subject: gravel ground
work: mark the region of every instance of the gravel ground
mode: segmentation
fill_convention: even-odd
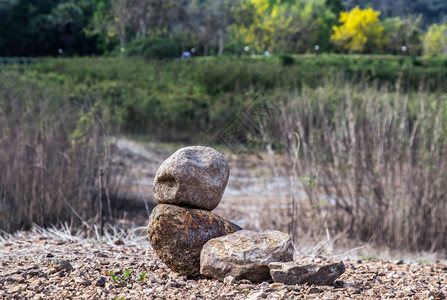
[[[72,234],[67,230],[46,230],[36,229],[31,232],[20,232],[12,236],[0,236],[0,299],[7,299],[302,299],[360,299],[375,298],[444,299],[447,294],[447,265],[442,263],[424,264],[413,262],[399,261],[342,259],[346,266],[346,271],[333,286],[316,287],[303,285],[289,286],[273,283],[252,284],[246,281],[236,282],[220,282],[216,280],[204,278],[190,278],[178,275],[172,272],[157,258],[146,239],[143,227],[126,234],[111,230],[105,237],[99,238],[95,237],[87,238]],[[340,261],[321,257],[301,257],[296,260],[304,264],[313,262],[319,264]]]

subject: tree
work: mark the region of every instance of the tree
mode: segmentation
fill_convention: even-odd
[[[275,4],[268,0],[244,0],[242,11],[250,17],[250,22],[243,22],[243,26],[237,26],[237,33],[248,45],[260,52],[267,50],[272,51],[274,30],[273,21],[277,16],[278,8],[275,8]]]
[[[341,12],[345,10],[345,8],[342,2],[342,0],[326,0],[325,3],[328,9],[329,9],[335,14],[338,16],[340,13]]]
[[[349,12],[341,12],[339,18],[340,26],[333,26],[333,33],[331,36],[331,40],[339,47],[349,52],[377,52],[380,46],[383,28],[380,24],[379,19],[380,11],[375,11],[371,8],[362,10],[357,6]]]
[[[217,49],[217,54],[222,55],[230,33],[230,27],[234,21],[233,10],[238,3],[237,1],[231,0],[193,0],[190,4],[187,11],[189,15],[188,24],[192,34],[195,39],[203,48],[203,55],[206,56],[209,54],[211,48]]]
[[[415,55],[421,54],[422,34],[420,27],[422,16],[415,18],[409,15],[405,20],[398,17],[390,18],[385,19],[382,23],[384,28],[383,33],[383,52],[391,54],[401,54],[403,46],[406,54]]]
[[[87,11],[82,4],[83,0],[76,1],[58,0],[17,0],[8,5],[0,7],[0,55],[9,56],[29,56],[58,55],[58,50],[63,49],[64,53],[69,55],[78,54],[82,55],[85,54],[97,53],[96,42],[96,38],[92,36],[87,37],[83,29],[87,26],[90,15],[86,14]]]
[[[118,42],[121,48],[124,48],[128,41],[132,39],[138,39],[150,37],[161,37],[165,38],[169,36],[173,28],[179,21],[183,21],[185,14],[185,8],[189,2],[189,0],[123,0],[95,0],[96,10],[91,22],[89,29],[90,34],[99,34],[105,41],[104,46],[108,48],[108,45],[114,45]]]
[[[434,56],[447,55],[447,25],[432,24],[429,28],[424,38],[424,54],[428,56]]]
[[[111,0],[84,0],[89,2],[91,14],[88,25],[83,29],[87,36],[92,36],[97,37],[97,47],[104,52],[112,51],[119,43],[119,33],[115,25],[113,9],[112,5]]]
[[[330,46],[328,42],[331,28],[336,22],[336,16],[327,4],[327,0],[291,0],[287,1],[257,0],[249,0],[245,2],[246,10],[255,12],[250,17],[251,22],[242,26],[238,26],[238,33],[248,45],[252,45],[257,51],[261,52],[267,50],[271,52],[286,52],[301,53],[311,51],[317,43],[321,50],[327,50]],[[333,1],[335,6],[337,1]]]
[[[320,51],[327,51],[331,46],[329,42],[331,27],[337,23],[337,16],[327,5],[327,1],[321,0],[316,0],[308,1],[297,1],[282,6],[280,12],[281,18],[278,18],[276,36],[280,36],[275,43],[277,49],[281,49],[285,52],[302,53],[314,51],[315,44],[319,46]]]

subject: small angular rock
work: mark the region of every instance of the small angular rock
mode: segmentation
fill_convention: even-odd
[[[153,189],[155,199],[160,203],[203,209],[211,211],[218,205],[221,199],[228,181],[229,175],[229,166],[227,161],[222,154],[211,148],[199,146],[190,146],[178,150],[161,164],[155,176]]]
[[[47,259],[46,264],[47,262],[48,267],[52,268],[56,271],[63,271],[70,272],[73,268],[71,264],[67,261],[58,259]]]
[[[317,265],[299,265],[294,262],[274,262],[269,264],[270,273],[274,281],[288,285],[302,284],[306,283],[310,285],[332,285],[337,278],[344,273],[345,269],[343,262],[324,265],[319,268]]]
[[[235,283],[235,278],[232,276],[228,276],[224,278],[223,282],[226,284],[231,284]]]
[[[226,276],[232,276],[237,280],[247,279],[256,283],[272,280],[268,266],[269,262],[290,261],[293,259],[293,246],[289,235],[278,231],[267,231],[260,233],[247,230],[242,230],[232,234],[211,240],[206,243],[202,250],[200,260],[200,274],[210,277],[213,277],[222,281]]]
[[[200,259],[200,253],[203,246],[208,240],[235,232],[242,228],[206,210],[182,208],[174,205],[160,204],[154,208],[149,219],[148,231],[150,242],[155,252],[164,263],[174,271],[183,275],[199,275]]]
[[[106,278],[104,277],[100,277],[95,284],[95,286],[104,287],[106,282]]]

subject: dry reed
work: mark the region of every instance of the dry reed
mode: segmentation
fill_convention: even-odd
[[[283,141],[288,147],[293,193],[289,224],[296,240],[299,236],[309,235],[321,236],[346,232],[350,238],[410,251],[447,251],[447,100],[445,94],[429,94],[422,91],[409,94],[389,89],[370,86],[357,87],[347,84],[330,85],[314,90],[304,88],[300,93],[283,95],[282,123]],[[295,195],[297,189],[304,189],[307,195],[304,199]]]

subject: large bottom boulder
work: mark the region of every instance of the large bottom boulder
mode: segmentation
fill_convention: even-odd
[[[247,230],[242,230],[231,234],[210,240],[203,247],[200,258],[200,274],[222,280],[228,276],[233,276],[236,280],[247,279],[254,283],[272,280],[268,264],[272,262],[284,262],[293,260],[293,246],[289,235],[278,231],[267,231],[260,233]]]
[[[185,275],[199,275],[200,261],[200,253],[203,246],[208,240],[226,235],[242,229],[238,226],[206,210],[185,208],[167,204],[160,204],[154,208],[149,219],[148,231],[150,242],[155,252],[166,265],[175,272]]]

